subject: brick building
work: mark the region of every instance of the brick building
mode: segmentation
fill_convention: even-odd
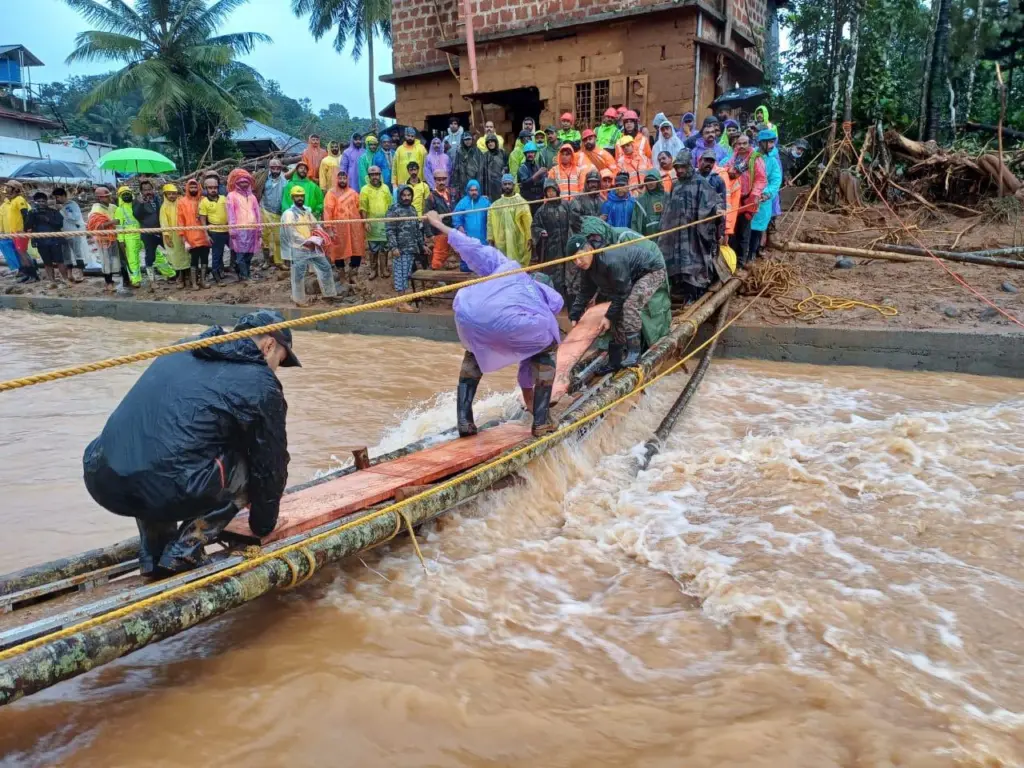
[[[510,135],[519,130],[524,116],[539,117],[542,125],[555,124],[561,112],[574,112],[579,125],[594,125],[608,106],[625,105],[637,111],[645,126],[661,110],[676,123],[687,110],[703,117],[714,97],[739,85],[760,85],[765,54],[777,50],[776,8],[786,0],[467,0],[473,15],[478,84],[474,90],[468,58],[463,0],[392,0],[393,73],[380,78],[396,86],[393,118],[418,128],[444,130],[452,113],[479,128],[485,119],[493,120],[499,133]]]

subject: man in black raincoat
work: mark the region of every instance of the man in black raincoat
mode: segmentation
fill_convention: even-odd
[[[599,218],[604,200],[600,193],[601,181],[599,171],[591,170],[585,176],[583,194],[578,195],[569,203],[572,214],[571,228],[574,234],[580,233],[584,217],[590,216]]]
[[[477,179],[483,188],[483,195],[487,197],[492,201],[497,201],[502,197],[501,178],[507,171],[507,163],[506,154],[499,148],[496,136],[487,136],[485,142],[486,149],[480,153],[478,175]]]
[[[717,196],[705,179],[695,172],[690,152],[683,150],[677,156],[674,163],[677,177],[661,218],[661,230],[666,233],[659,238],[658,243],[665,260],[672,292],[692,302],[704,294],[715,278],[712,261],[717,247],[717,220],[713,219],[673,232],[669,230],[714,216],[719,210]]]
[[[469,130],[463,132],[461,142],[452,154],[452,163],[449,186],[453,194],[452,205],[454,206],[463,195],[469,180],[478,180],[481,154],[476,145],[476,141]]]
[[[146,370],[110,416],[100,436],[87,446],[83,459],[85,486],[95,501],[114,514],[135,518],[140,532],[140,567],[142,575],[155,577],[188,570],[202,563],[205,545],[214,542],[239,511],[249,505],[249,526],[255,536],[265,536],[275,528],[287,477],[286,402],[276,368],[298,366],[289,329],[280,331],[157,358]],[[284,320],[277,311],[261,310],[242,317],[233,330],[261,327]],[[224,335],[226,331],[216,325],[199,335],[199,339]]]
[[[568,203],[561,198],[558,183],[548,178],[544,183],[544,201],[539,207],[535,208],[532,223],[532,240],[535,245],[536,261],[543,263],[567,256],[567,243],[572,234],[570,226],[571,215]],[[573,295],[579,291],[579,271],[572,262],[553,266],[543,272],[551,278],[552,286],[563,297],[566,306],[571,306]]]

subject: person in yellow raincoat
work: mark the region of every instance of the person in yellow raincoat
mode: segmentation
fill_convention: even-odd
[[[189,281],[195,288],[195,280],[193,276],[190,281],[190,257],[186,249],[180,232],[170,231],[165,230],[162,234],[162,244],[166,259],[171,268],[175,270],[181,288],[184,289]],[[163,197],[163,202],[160,209],[160,226],[166,228],[178,226],[177,206],[178,190],[174,184],[167,183],[162,187]]]
[[[504,174],[501,181],[502,196],[488,208],[488,241],[509,258],[524,266],[529,266],[532,253],[532,237],[531,233],[532,219],[529,204],[518,194],[514,192],[515,182],[511,174]]]
[[[136,233],[122,234],[118,233],[117,238],[123,248],[131,284],[136,287],[141,284],[140,256],[143,249],[142,236]],[[117,191],[117,203],[114,214],[114,218],[118,229],[137,229],[140,225],[134,214],[133,209],[134,194],[128,186],[120,186]]]

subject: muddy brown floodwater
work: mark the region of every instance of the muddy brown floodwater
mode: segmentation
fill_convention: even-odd
[[[0,710],[0,766],[592,766],[823,768],[834,766],[1009,766],[1024,762],[1024,396],[1015,380],[753,363],[717,363],[652,468],[636,477],[631,456],[674,398],[680,383],[668,379],[628,415],[616,415],[582,442],[558,449],[529,469],[520,484],[484,496],[421,532],[426,574],[405,539],[324,573],[294,592],[264,598],[205,626]],[[285,372],[293,482],[329,468],[360,442],[388,449],[454,424],[453,385],[461,355],[455,344],[300,333],[296,345],[306,367]],[[133,366],[0,395],[1,571],[130,536],[134,526],[94,507],[80,484],[80,453],[141,370]],[[5,334],[0,356],[2,378],[164,343],[195,329],[0,313]],[[492,416],[515,408],[512,372],[493,378],[482,409]]]

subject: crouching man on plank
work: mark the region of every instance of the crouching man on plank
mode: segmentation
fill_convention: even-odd
[[[519,366],[518,378],[527,406],[533,413],[532,434],[537,437],[555,432],[556,426],[549,419],[550,402],[555,373],[555,356],[560,339],[560,331],[555,314],[562,309],[563,299],[554,289],[535,281],[529,274],[517,274],[460,289],[456,295],[453,306],[458,334],[466,350],[459,378],[457,405],[458,431],[463,438],[477,433],[471,406],[483,372],[492,372],[516,362]],[[485,276],[517,269],[522,266],[498,250],[446,225],[435,211],[430,211],[423,217],[437,231],[447,236],[449,244],[476,275]]]
[[[594,253],[595,249],[608,244],[599,236],[588,237],[582,234],[571,237],[568,243],[567,254],[576,256],[575,264],[581,271],[581,287],[568,314],[574,326],[583,315],[590,301],[598,291],[611,301],[601,325],[601,332],[610,330],[613,338],[608,350],[609,371],[638,365],[641,353],[642,312],[667,278],[665,261],[658,250],[645,248],[641,242],[618,245],[613,249]]]
[[[286,403],[276,369],[301,365],[291,349],[293,335],[286,329],[157,358],[141,376],[109,418],[100,436],[87,446],[83,459],[85,484],[94,501],[115,514],[136,519],[140,535],[140,569],[143,576],[160,577],[194,568],[203,561],[205,545],[213,542],[241,509],[250,505],[249,524],[254,535],[265,536],[275,528],[287,477]],[[261,310],[242,317],[233,331],[255,328],[284,321],[277,311]],[[227,333],[216,325],[198,336],[207,339]]]

